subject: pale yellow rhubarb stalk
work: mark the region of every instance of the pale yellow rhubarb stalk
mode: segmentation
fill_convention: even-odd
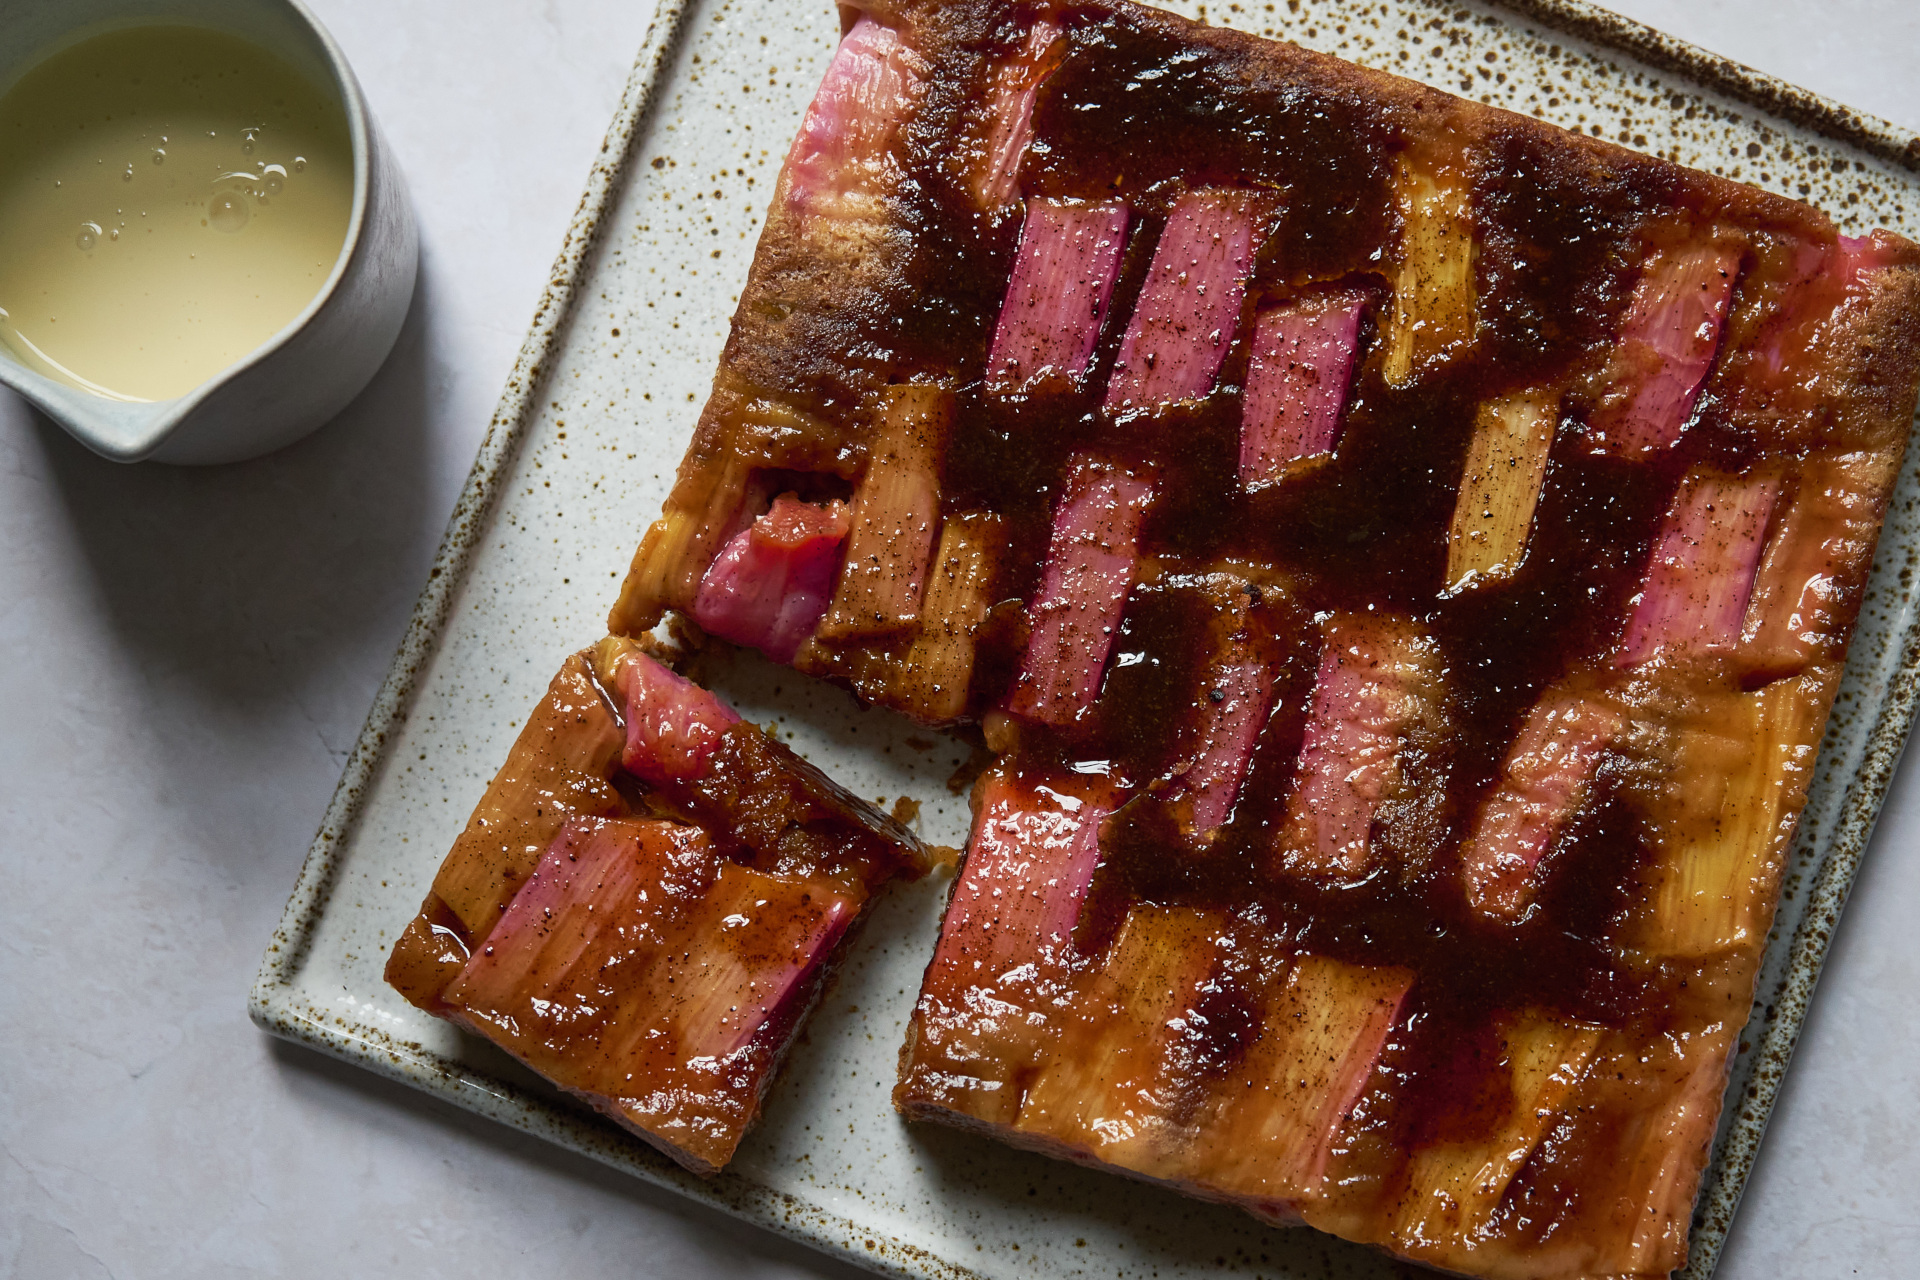
[[[1320,1196],[1330,1153],[1346,1119],[1366,1087],[1414,977],[1405,969],[1356,966],[1320,956],[1305,956],[1271,982],[1260,1033],[1213,1091],[1196,1122],[1196,1136],[1188,1163],[1193,1181],[1213,1191],[1259,1202],[1276,1218]]]
[[[1757,948],[1764,940],[1792,827],[1818,747],[1816,728],[1823,682],[1810,676],[1777,681],[1757,692],[1720,694],[1711,713],[1677,729],[1673,760],[1661,789],[1643,813],[1659,855],[1650,873],[1645,900],[1649,906],[1634,939],[1635,950],[1661,957],[1703,957],[1730,950]]]
[[[852,528],[844,563],[832,602],[816,634],[832,643],[888,635],[913,627],[920,617],[923,591],[939,523],[940,470],[953,417],[953,392],[937,385],[905,384],[887,387],[882,393],[866,469],[854,498]]]
[[[1473,230],[1470,184],[1465,159],[1457,146],[1432,143],[1397,157],[1394,184],[1402,227],[1393,301],[1386,328],[1382,374],[1389,386],[1405,386],[1427,369],[1470,347],[1478,324],[1474,272],[1477,251]]]
[[[1620,1183],[1619,1203],[1634,1212],[1631,1235],[1609,1241],[1618,1252],[1602,1263],[1624,1274],[1666,1275],[1685,1261],[1693,1198],[1720,1113],[1734,1028],[1722,1021],[1687,1036],[1683,1061],[1689,1064],[1658,1104],[1640,1113],[1636,1132],[1623,1151],[1625,1174]],[[1646,1061],[1644,1051],[1637,1062],[1621,1064],[1623,1072]],[[1668,1045],[1680,1037],[1666,1037]]]
[[[1001,517],[983,512],[946,520],[926,587],[922,627],[904,657],[912,690],[911,709],[930,722],[957,718],[965,710],[974,664],[977,632],[988,611],[997,552],[1004,537]]]
[[[1101,971],[1090,979],[1075,1003],[1075,1024],[1054,1042],[1027,1088],[1013,1129],[1036,1145],[1064,1150],[1151,1177],[1174,1175],[1182,1146],[1177,1106],[1184,1086],[1176,1041],[1191,1022],[1201,987],[1216,963],[1225,922],[1216,914],[1192,909],[1136,905],[1130,911]]]
[[[996,572],[1005,538],[1001,516],[971,511],[948,516],[941,525],[939,541],[927,574],[918,627],[907,635],[871,645],[828,646],[815,639],[802,646],[793,663],[799,671],[845,679],[862,699],[898,710],[928,724],[951,722],[965,714],[974,666],[977,633],[993,601]]]
[[[1490,1220],[1512,1181],[1571,1092],[1582,1080],[1602,1034],[1596,1027],[1559,1022],[1535,1011],[1519,1017],[1504,1035],[1504,1057],[1511,1074],[1510,1104],[1505,1116],[1484,1141],[1436,1143],[1417,1152],[1411,1163],[1408,1185],[1390,1230],[1396,1247],[1421,1260],[1453,1270],[1475,1271],[1468,1261],[1490,1237]]]
[[[1458,491],[1448,544],[1447,591],[1454,594],[1484,582],[1511,578],[1523,562],[1558,418],[1557,395],[1529,390],[1481,405]]]

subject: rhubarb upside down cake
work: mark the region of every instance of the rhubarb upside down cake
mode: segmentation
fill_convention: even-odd
[[[1817,209],[1336,60],[1124,3],[895,0],[843,11],[843,38],[788,156],[713,387],[661,518],[644,537],[609,623],[636,644],[689,624],[931,725],[978,724],[993,758],[974,787],[974,827],[901,1054],[898,1109],[1476,1276],[1661,1276],[1685,1261],[1691,1214],[1813,764],[1912,419],[1920,366],[1920,249],[1893,234],[1846,237]],[[646,700],[694,698],[616,640],[569,664],[540,715],[599,717],[556,776],[495,782],[417,924],[413,991],[540,1065],[529,972],[556,961],[542,912],[582,911],[587,876],[701,885],[656,910],[703,939],[755,876],[785,877],[758,969],[726,981],[781,992],[807,984],[865,891],[921,864],[905,835],[803,787],[753,805],[763,826],[813,836],[785,863],[736,830],[746,819],[648,757],[648,741],[710,741]],[[654,1134],[691,1132],[669,1100],[697,1094],[717,1114],[765,1082],[767,1053],[727,1081],[685,1086],[723,1046],[776,1045],[789,1012],[754,1033],[712,987],[673,1005],[666,959],[596,998],[658,1032],[656,1112],[598,1056],[567,1084]],[[759,740],[735,726],[697,769]],[[781,816],[795,795],[831,817]]]

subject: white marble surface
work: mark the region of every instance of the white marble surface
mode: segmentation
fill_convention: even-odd
[[[473,0],[458,6],[310,0],[346,48],[411,179],[425,254],[413,313],[390,365],[342,418],[305,443],[259,463],[210,471],[118,467],[92,458],[12,398],[0,399],[0,1025],[0,1275],[27,1277],[428,1276],[852,1276],[824,1258],[259,1034],[245,1019],[245,991],[299,862],[396,641],[532,309],[648,16],[646,0]],[[1724,1277],[1900,1275],[1920,1252],[1920,1027],[1908,996],[1920,988],[1919,763],[1907,762],[1841,932],[1724,1266]],[[1819,9],[1778,0],[1617,0],[1614,7],[1705,46],[1920,130],[1919,7],[1910,0],[1837,0]]]

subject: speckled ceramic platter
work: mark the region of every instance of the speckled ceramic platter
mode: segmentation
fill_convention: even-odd
[[[1248,1217],[941,1129],[904,1126],[887,1105],[896,1053],[946,893],[943,879],[895,890],[878,910],[728,1174],[703,1183],[549,1089],[496,1052],[411,1008],[381,981],[384,958],[524,716],[567,651],[594,639],[640,531],[657,511],[710,379],[776,172],[839,31],[827,0],[663,0],[543,300],[416,612],[263,963],[251,1006],[260,1025],[886,1273],[916,1276],[1177,1276],[1228,1271],[1284,1277],[1396,1276],[1395,1263],[1313,1232],[1266,1229]],[[1276,4],[1174,5],[1193,16],[1274,35],[1821,204],[1852,233],[1880,224],[1920,239],[1920,143],[1892,129],[1568,0],[1517,0],[1508,8],[1433,0],[1276,0]],[[1786,892],[1701,1201],[1688,1276],[1709,1275],[1752,1163],[1831,934],[1914,716],[1920,615],[1919,451],[1908,456],[1786,881]],[[740,658],[709,676],[732,702],[868,797],[919,801],[921,833],[936,843],[961,843],[966,806],[946,785],[967,748],[786,672]]]

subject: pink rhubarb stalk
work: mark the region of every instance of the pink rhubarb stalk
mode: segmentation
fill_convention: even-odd
[[[1255,325],[1252,356],[1243,404],[1239,472],[1241,487],[1248,490],[1279,480],[1298,462],[1331,454],[1338,441],[1341,415],[1348,396],[1365,298],[1357,292],[1343,291],[1304,299],[1260,312]]]
[[[1181,780],[1181,792],[1192,799],[1192,828],[1201,835],[1217,829],[1230,817],[1270,705],[1274,674],[1266,662],[1230,661],[1215,665],[1204,685],[1200,710],[1202,717],[1202,742],[1198,755]]]
[[[697,954],[689,956],[686,971],[696,979],[684,987],[674,1009],[682,1052],[692,1059],[726,1057],[748,1047],[765,1028],[785,1022],[858,913],[859,901],[835,891],[831,881],[775,878],[726,862],[701,908],[694,934]]]
[[[928,973],[926,988],[952,997],[964,987],[993,984],[1006,971],[1041,958],[1043,952],[1067,953],[1099,860],[1099,826],[1110,810],[1107,804],[1065,794],[1046,787],[1026,787],[1004,773],[994,773],[984,787],[963,870],[947,910],[938,947]]]
[[[845,504],[835,501],[823,507],[801,502],[791,494],[782,494],[769,511],[725,545],[703,577],[692,610],[696,622],[711,635],[761,651],[776,662],[790,662],[802,643],[809,639],[830,602],[850,522]]]
[[[654,786],[689,780],[700,775],[725,730],[741,718],[713,694],[673,672],[645,654],[635,652],[621,665],[618,680],[626,704],[627,737],[622,762],[626,769]]]
[[[729,1159],[832,951],[861,905],[834,881],[769,876],[723,860],[701,830],[668,822],[592,819],[570,821],[445,994],[450,1017],[486,1037],[553,1081],[661,1146],[688,1167],[709,1174]]]
[[[1030,200],[1013,271],[988,359],[989,383],[1000,391],[1016,391],[1048,375],[1077,383],[1084,378],[1104,320],[1124,249],[1129,210],[1125,203],[1071,204],[1037,198]]]
[[[711,886],[720,861],[703,832],[662,823],[635,823],[627,820],[589,818],[568,820],[446,995],[451,1004],[498,1010],[529,994],[550,992],[573,974],[592,970],[585,964],[602,940],[602,931],[641,904],[697,901]]]
[[[1363,873],[1369,860],[1377,809],[1402,785],[1401,747],[1413,724],[1429,711],[1425,685],[1430,678],[1431,648],[1405,619],[1360,616],[1327,624],[1311,707],[1282,835],[1281,864],[1296,874],[1349,877]]]
[[[1175,204],[1158,244],[1142,292],[1122,343],[1104,402],[1108,411],[1153,407],[1208,395],[1234,338],[1253,260],[1275,211],[1275,201],[1265,192],[1210,188],[1185,195]]]
[[[1737,646],[1763,548],[1770,515],[1780,486],[1777,479],[1745,479],[1698,472],[1684,481],[1661,527],[1640,593],[1614,657],[1616,666],[1636,666],[1665,650],[1726,651]]]
[[[976,183],[976,195],[982,208],[995,209],[1010,202],[1016,196],[1018,175],[1031,137],[1032,115],[1039,88],[1058,66],[1067,49],[1059,26],[1047,18],[1035,20],[1019,53],[999,69],[991,94],[986,164]]]
[[[1030,636],[1021,672],[1008,704],[1015,713],[1048,724],[1063,725],[1076,721],[1094,702],[1134,574],[1140,525],[1152,495],[1152,484],[1121,469],[1082,457],[1070,463],[1065,495],[1056,509],[1040,593],[1029,605]]]
[[[1468,900],[1480,912],[1508,919],[1519,917],[1534,898],[1536,866],[1553,848],[1586,801],[1594,774],[1624,725],[1619,713],[1603,703],[1556,690],[1540,700],[1530,711],[1505,760],[1500,781],[1479,810],[1472,833],[1463,848],[1463,872]]]
[[[1717,242],[1659,255],[1645,270],[1623,320],[1614,360],[1613,385],[1590,421],[1590,437],[1596,450],[1636,458],[1674,444],[1686,424],[1715,357],[1741,257],[1739,245]]]
[[[890,164],[889,150],[894,134],[922,92],[923,64],[898,31],[863,13],[839,45],[790,150],[784,172],[789,206],[798,215],[840,213],[850,197],[872,194]]]

